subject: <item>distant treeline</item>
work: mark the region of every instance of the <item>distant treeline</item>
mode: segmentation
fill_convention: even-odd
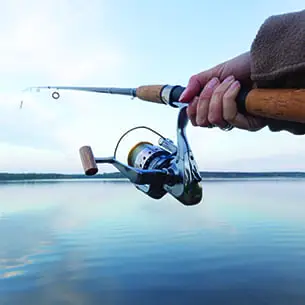
[[[65,179],[114,179],[125,178],[121,173],[117,172],[109,173],[98,174],[94,176],[86,176],[83,174],[70,174],[48,173],[0,173],[0,181],[19,180],[28,180]],[[212,172],[200,171],[202,178],[251,178],[274,178],[278,177],[287,178],[305,178],[305,172]]]
[[[87,176],[83,174],[71,174],[49,173],[0,173],[0,181],[15,180],[29,180],[58,179],[102,179],[100,178],[108,179],[125,178],[119,172],[116,172],[112,173],[108,173],[98,174],[94,176]]]

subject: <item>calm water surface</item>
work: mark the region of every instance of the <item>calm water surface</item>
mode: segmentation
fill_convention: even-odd
[[[131,184],[106,182],[14,183],[0,185],[0,305],[47,305],[73,304],[77,305],[156,304],[256,304],[305,304],[305,180],[288,181],[256,181],[204,182],[205,201],[196,207],[185,207],[169,196],[157,202],[136,190]]]

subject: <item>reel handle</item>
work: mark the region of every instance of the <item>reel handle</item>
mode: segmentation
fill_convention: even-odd
[[[84,171],[87,176],[91,176],[95,175],[98,171],[98,169],[96,161],[94,157],[93,152],[90,146],[84,146],[79,149],[79,151],[81,160]]]

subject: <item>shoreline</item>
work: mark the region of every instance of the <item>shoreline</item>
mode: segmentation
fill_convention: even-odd
[[[86,176],[83,174],[71,174],[49,173],[0,173],[0,183],[9,182],[18,182],[39,181],[43,182],[50,181],[106,181],[117,181],[115,182],[124,181],[130,181],[118,172],[113,173],[106,173],[98,174],[94,176]],[[305,179],[305,172],[203,172],[202,170],[201,175],[203,181],[218,181],[255,180],[286,179]]]

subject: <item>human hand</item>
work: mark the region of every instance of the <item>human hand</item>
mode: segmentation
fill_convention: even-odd
[[[235,101],[240,89],[241,85],[252,86],[252,82],[250,78],[250,52],[243,54],[203,72],[196,74],[191,77],[187,86],[180,98],[180,102],[188,102],[187,114],[193,126],[208,127],[212,124],[224,129],[229,124],[240,129],[245,129],[251,131],[256,131],[266,126],[266,124],[263,119],[248,115],[244,115],[238,112],[237,105]]]

